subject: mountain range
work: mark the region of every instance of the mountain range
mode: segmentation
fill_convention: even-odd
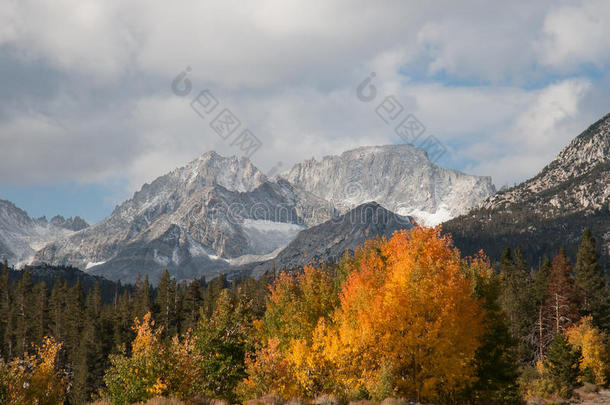
[[[33,219],[26,212],[7,200],[0,200],[0,257],[14,264],[26,263],[32,260],[36,250],[43,248],[46,244],[59,238],[66,237],[89,226],[81,217],[76,217],[66,219],[62,216],[55,216],[49,221],[44,217]]]
[[[180,280],[248,268],[261,270],[260,264],[276,258],[282,266],[295,265],[292,252],[300,251],[291,242],[309,238],[316,243],[317,259],[330,260],[361,243],[366,231],[370,237],[383,234],[389,236],[393,230],[410,227],[413,218],[420,223],[435,223],[462,213],[495,191],[490,178],[474,176],[442,168],[430,162],[425,152],[410,145],[390,145],[360,148],[335,156],[324,157],[319,162],[313,159],[301,163],[270,180],[246,158],[226,157],[211,152],[146,184],[129,199],[116,207],[110,216],[95,225],[74,233],[62,235],[36,251],[33,262],[77,267],[94,274],[126,282],[134,281],[138,273],[148,274],[153,281],[165,267]],[[380,206],[360,208],[376,211],[348,228],[336,227],[336,221],[356,208],[375,200]],[[376,213],[381,207],[388,211],[383,215]]]
[[[109,217],[90,227],[80,218],[33,219],[9,202],[0,200],[0,254],[13,263],[48,264],[77,267],[91,274],[132,283],[140,272],[154,281],[165,267],[178,279],[209,278],[220,273],[261,275],[267,270],[299,268],[311,261],[335,261],[347,250],[353,249],[369,237],[390,235],[398,229],[408,229],[416,223],[427,225],[442,223],[443,232],[451,234],[457,247],[465,254],[473,254],[482,248],[494,261],[507,246],[520,246],[531,264],[555,253],[563,245],[573,254],[583,230],[589,227],[598,239],[604,262],[608,266],[610,254],[610,115],[606,115],[578,136],[536,176],[512,188],[496,192],[490,177],[473,176],[440,167],[431,162],[424,151],[408,145],[362,147],[337,155],[303,161],[271,180],[246,158],[224,157],[211,151],[145,185],[129,199],[116,207]]]

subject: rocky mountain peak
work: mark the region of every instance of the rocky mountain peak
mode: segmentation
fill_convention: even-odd
[[[347,151],[339,155],[322,157],[319,161],[314,158],[295,165],[281,176],[291,183],[313,194],[332,202],[343,212],[360,204],[375,200],[388,209],[403,215],[411,215],[427,225],[435,225],[463,213],[496,191],[489,177],[471,176],[455,170],[444,169],[430,162],[425,151],[408,144],[362,147]]]
[[[245,157],[239,157],[234,156],[224,157],[211,150],[186,165],[174,171],[181,179],[191,183],[198,183],[201,185],[219,185],[231,191],[237,191],[241,192],[252,191],[267,180],[266,176]]]

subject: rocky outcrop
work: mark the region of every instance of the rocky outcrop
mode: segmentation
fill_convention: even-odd
[[[482,202],[479,207],[468,214],[454,219],[444,224],[444,231],[453,234],[456,245],[466,253],[473,253],[482,248],[496,259],[506,246],[521,246],[530,262],[537,263],[542,257],[555,255],[560,247],[566,247],[569,253],[574,254],[584,228],[590,228],[600,245],[604,260],[610,267],[610,179],[610,113],[592,125],[577,137],[550,163],[534,177],[510,189],[501,191]]]

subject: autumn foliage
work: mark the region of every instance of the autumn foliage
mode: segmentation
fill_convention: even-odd
[[[330,289],[330,282],[318,276],[315,269],[307,269],[298,283],[291,284],[283,274],[272,291],[269,311],[275,309],[280,301],[294,302],[300,313],[309,313],[313,316],[282,316],[266,328],[267,335],[278,330],[280,347],[272,340],[259,351],[259,356],[269,356],[269,349],[280,350],[292,377],[292,382],[273,385],[274,378],[268,390],[288,397],[295,394],[309,398],[324,393],[333,393],[347,399],[370,397],[377,399],[393,396],[430,400],[449,397],[475,381],[474,357],[482,335],[484,314],[473,292],[473,282],[464,268],[467,264],[452,246],[450,240],[439,235],[438,229],[415,228],[412,232],[398,232],[389,240],[371,241],[355,253],[354,258],[344,265],[345,276],[336,308],[331,316],[325,316],[329,308],[309,308],[306,300],[289,301],[286,286],[298,290],[301,285],[310,290],[314,284],[319,291]],[[252,364],[246,384],[253,385],[255,377],[259,382],[261,369]],[[293,326],[299,319],[308,320],[297,327]],[[313,329],[314,314],[319,317]]]
[[[6,363],[0,359],[0,403],[8,405],[35,404],[40,405],[53,405],[63,403],[66,397],[68,379],[57,369],[55,364],[61,345],[54,339],[50,337],[45,337],[41,345],[35,348],[35,354],[30,355],[26,354],[23,359],[16,359],[10,362]]]
[[[521,404],[524,399],[569,397],[578,384],[609,385],[610,356],[606,308],[609,304],[606,284],[589,245],[573,269],[563,251],[533,272],[523,259],[520,249],[507,250],[496,267],[482,252],[473,257],[462,258],[449,236],[442,236],[439,228],[416,227],[396,233],[390,238],[372,238],[334,264],[307,267],[289,273],[267,274],[260,279],[247,278],[228,280],[222,276],[208,282],[176,283],[165,270],[156,289],[145,280],[107,305],[103,304],[99,288],[88,293],[85,306],[79,285],[61,293],[62,282],[51,295],[53,323],[45,318],[44,306],[32,314],[38,329],[24,330],[18,307],[14,307],[3,327],[10,331],[4,353],[16,350],[7,362],[0,358],[0,404],[32,404],[79,403],[97,397],[117,405],[160,401],[159,397],[186,403],[282,403],[282,399],[323,404],[390,399],[382,403],[416,401],[422,403]],[[28,276],[25,272],[12,297],[6,269],[0,280],[0,310],[28,301]],[[78,333],[61,333],[75,329],[78,314],[86,314],[89,323]],[[81,310],[66,318],[57,303],[64,301]],[[61,339],[44,338],[46,321]],[[34,296],[44,304],[45,289],[38,287]],[[38,336],[36,342],[27,339],[28,334]],[[81,348],[67,353],[66,346]]]

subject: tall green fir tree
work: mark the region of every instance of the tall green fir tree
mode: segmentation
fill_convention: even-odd
[[[546,372],[555,386],[555,391],[566,398],[571,396],[573,388],[576,384],[579,373],[579,365],[580,353],[571,346],[563,333],[556,333],[547,353],[544,363],[544,368]]]
[[[608,276],[605,274],[599,261],[600,256],[596,249],[596,241],[589,229],[584,231],[581,242],[578,249],[575,267],[574,266],[575,277],[575,281],[581,295],[580,309],[581,315],[591,315],[595,324],[605,331],[610,331],[610,290],[608,284]]]
[[[516,248],[513,253],[509,247],[502,254],[500,263],[501,285],[500,303],[509,320],[511,336],[516,340],[521,360],[528,362],[533,361],[533,354],[532,335],[536,318],[536,310],[534,298],[534,294],[533,281],[530,272],[519,248]]]

